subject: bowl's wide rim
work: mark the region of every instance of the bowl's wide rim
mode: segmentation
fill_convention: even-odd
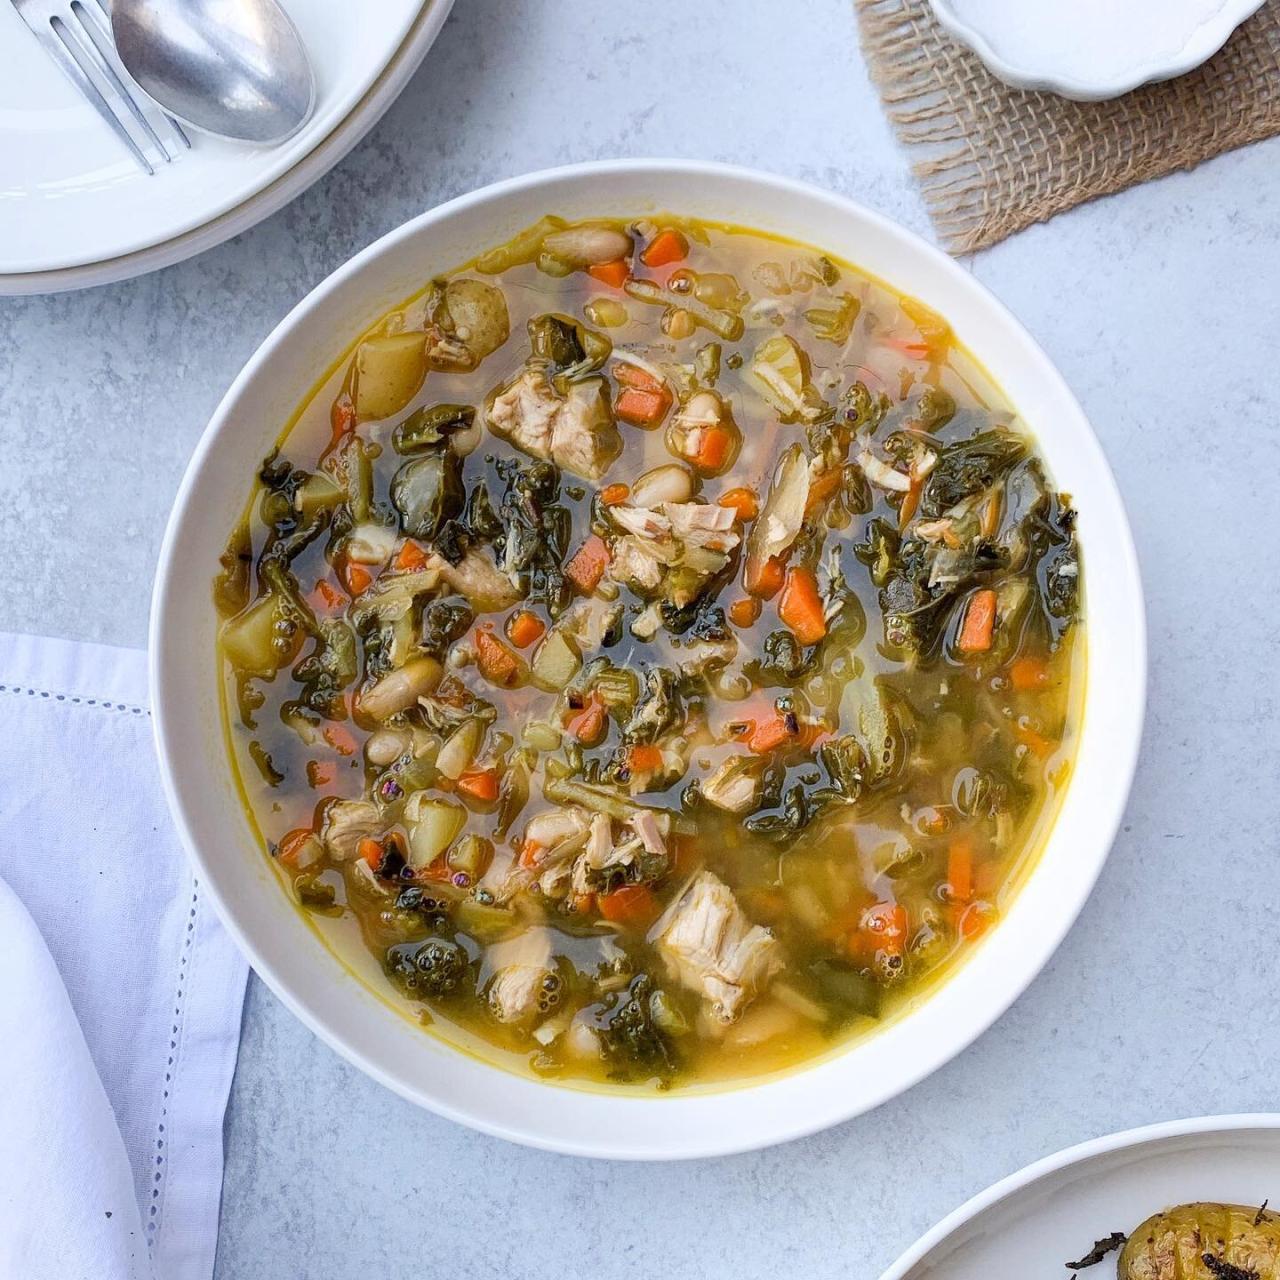
[[[881,214],[810,184],[739,166],[687,160],[635,159],[584,163],[542,170],[492,184],[429,210],[382,237],[341,266],[295,305],[262,343],[228,389],[196,446],[175,498],[158,561],[150,622],[149,651],[151,703],[161,779],[176,826],[217,913],[264,982],[302,1022],[344,1058],[404,1098],[490,1135],[561,1153],[624,1159],[691,1158],[742,1152],[802,1137],[872,1109],[910,1087],[958,1054],[994,1023],[1037,976],[1077,917],[1099,876],[1122,818],[1141,742],[1146,690],[1146,624],[1137,557],[1120,493],[1088,421],[1053,364],[1012,314],[989,291],[943,252]],[[600,1131],[557,1133],[547,1117],[556,1107],[533,1107],[516,1122],[495,1122],[481,1106],[461,1106],[414,1083],[330,1026],[324,1012],[299,996],[240,925],[221,888],[216,860],[208,858],[190,820],[181,780],[181,712],[165,695],[171,667],[179,672],[191,649],[165,624],[185,584],[177,546],[188,509],[197,497],[204,468],[236,416],[237,405],[292,330],[346,283],[400,243],[467,211],[566,183],[606,184],[624,176],[629,179],[716,181],[764,189],[776,199],[806,201],[824,212],[870,229],[966,294],[1021,352],[1065,416],[1072,420],[1073,447],[1085,455],[1097,495],[1109,511],[1108,572],[1125,582],[1122,657],[1130,684],[1117,739],[1112,742],[1102,801],[1090,810],[1097,845],[1082,869],[1077,867],[1069,896],[1054,900],[1054,915],[1030,932],[1027,955],[975,1017],[969,1010],[938,1044],[850,1096],[843,1091],[806,1089],[801,1103],[787,1083],[821,1069],[817,1064],[738,1089],[652,1100],[533,1085],[538,1090],[578,1099]],[[751,1105],[713,1135],[671,1137],[657,1148],[636,1116],[655,1107],[719,1107],[723,1098],[745,1099]],[[919,1019],[973,963],[972,958],[907,1020]],[[475,1068],[514,1078],[478,1060]],[[623,1138],[605,1116],[633,1134]],[[1024,898],[1039,869],[1018,896]]]
[[[1099,1157],[1184,1137],[1234,1134],[1249,1130],[1280,1130],[1280,1113],[1262,1112],[1202,1116],[1159,1122],[1119,1131],[1084,1141],[1041,1158],[1004,1177],[973,1196],[939,1221],[912,1245],[881,1275],[880,1280],[904,1280],[914,1268],[963,1227],[987,1211],[1054,1174]]]

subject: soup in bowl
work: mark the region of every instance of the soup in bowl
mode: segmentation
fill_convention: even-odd
[[[714,168],[708,191],[688,200],[678,167],[620,166],[631,192],[584,170],[527,181],[413,223],[334,279],[302,313],[354,314],[338,297],[361,281],[360,323],[320,356],[313,326],[286,321],[289,377],[258,359],[245,376],[277,390],[233,389],[222,422],[253,416],[257,453],[240,440],[213,482],[199,459],[190,484],[224,520],[204,608],[190,599],[193,559],[179,590],[208,630],[200,717],[218,716],[218,813],[242,836],[219,854],[213,878],[234,883],[230,919],[297,910],[282,988],[325,1030],[411,1096],[516,1137],[609,1154],[682,1154],[754,1145],[860,1110],[943,1059],[1015,995],[1088,892],[1123,797],[1141,710],[1141,604],[1122,514],[1087,426],[1028,340],[963,274],[904,235],[830,197]],[[1092,858],[1076,859],[1009,970],[981,974],[977,1006],[952,1005],[936,1041],[911,1052],[909,1029],[921,1027],[1009,936],[1046,870],[1082,779],[1094,788]],[[1117,625],[1126,635],[1100,677],[1130,684],[1108,771],[1088,782],[1095,629]],[[1033,410],[999,367],[1001,353],[1075,435],[1089,465],[1063,476]],[[985,351],[938,285],[960,279],[955,295],[1015,338],[1014,353]],[[855,1088],[808,1104],[794,1086],[796,1068]],[[188,818],[169,734],[183,731],[163,708],[159,725],[180,815]],[[1121,555],[1093,576],[1094,517]],[[377,1027],[371,1052],[334,1025],[340,1016]],[[754,1116],[746,1134],[721,1128],[726,1102]]]

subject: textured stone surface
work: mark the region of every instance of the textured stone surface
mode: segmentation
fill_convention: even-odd
[[[1280,454],[1273,335],[1280,330],[1280,141],[1078,210],[982,255],[970,263],[1044,343],[1091,414],[1129,503],[1147,586],[1153,664],[1146,748],[1123,832],[1093,900],[1047,971],[996,1027],[950,1066],[880,1111],[820,1136],[761,1154],[671,1167],[588,1163],[517,1149],[415,1110],[341,1062],[254,983],[231,1110],[218,1280],[596,1275],[873,1277],[926,1226],[994,1179],[1069,1142],[1159,1118],[1271,1107],[1280,1031],[1268,1016],[1279,838],[1272,808],[1279,742],[1273,686],[1279,593],[1260,518],[1272,509]],[[152,569],[172,493],[205,419],[245,358],[291,303],[353,252],[422,208],[497,178],[560,162],[624,155],[713,157],[766,167],[840,189],[926,233],[923,210],[867,83],[846,0],[740,0],[646,3],[462,0],[404,97],[346,163],[268,223],[199,259],[134,282],[76,295],[0,302],[0,541],[10,548],[0,595],[0,628],[143,644]]]

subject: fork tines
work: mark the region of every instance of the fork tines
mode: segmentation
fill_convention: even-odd
[[[128,74],[116,53],[104,0],[10,0],[21,17],[52,58],[116,134],[147,174],[155,174],[151,156],[166,164],[191,143],[180,126],[149,99]]]

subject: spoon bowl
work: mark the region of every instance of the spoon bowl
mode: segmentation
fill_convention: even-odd
[[[315,109],[316,87],[312,65],[296,28],[276,0],[114,0],[111,13],[113,37],[121,60],[142,89],[179,121],[215,136],[264,145],[282,142],[301,129]]]

